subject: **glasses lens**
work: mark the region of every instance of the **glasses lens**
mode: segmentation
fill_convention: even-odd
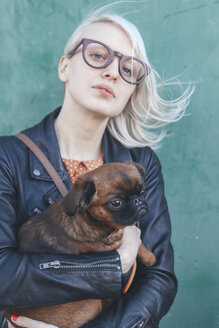
[[[89,65],[94,66],[92,67],[100,68],[104,66],[108,61],[109,60],[110,54],[107,48],[106,49],[103,45],[96,43],[89,43],[86,47],[84,54],[85,59]]]
[[[142,63],[137,60],[133,58],[131,58],[124,60],[121,64],[120,69],[120,73],[125,80],[132,83],[136,83],[141,80],[141,79],[145,73],[145,69]]]

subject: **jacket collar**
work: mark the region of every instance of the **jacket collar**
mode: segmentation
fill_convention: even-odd
[[[103,137],[103,145],[104,157],[104,161],[105,163],[114,162],[119,162],[130,161],[132,160],[130,152],[130,149],[129,149],[125,147],[118,141],[114,138],[112,136],[108,130],[106,129],[104,134]]]
[[[47,157],[54,167],[63,181],[67,184],[67,188],[70,190],[71,182],[62,160],[54,126],[54,122],[60,111],[62,107],[58,107],[58,108],[48,115],[39,123],[33,127],[22,131],[25,134],[31,138],[43,152]],[[105,163],[112,162],[119,162],[130,161],[131,157],[130,150],[125,147],[112,137],[110,133],[106,130],[103,136],[103,140],[104,160]],[[43,180],[52,181],[51,177],[50,177],[45,169],[40,162],[33,153],[29,149],[29,155],[30,175],[34,178],[39,180]]]

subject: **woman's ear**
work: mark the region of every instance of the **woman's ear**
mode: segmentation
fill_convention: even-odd
[[[59,63],[58,68],[58,73],[59,77],[62,82],[67,82],[68,80],[68,73],[69,69],[70,59],[69,60],[66,56],[62,56]]]

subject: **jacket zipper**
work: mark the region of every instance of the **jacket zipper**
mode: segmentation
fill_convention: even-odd
[[[55,260],[50,262],[41,263],[39,266],[41,270],[48,269],[78,269],[97,268],[117,268],[119,271],[121,267],[119,266],[114,263],[119,261],[119,258],[117,257],[114,259],[109,259],[106,261],[111,263],[107,263],[104,260],[94,261],[90,263],[84,263],[86,264],[76,262],[59,260]]]
[[[133,324],[132,324],[126,328],[138,328],[142,327],[143,328],[144,327],[144,323],[145,323],[143,319],[142,318],[136,322]]]

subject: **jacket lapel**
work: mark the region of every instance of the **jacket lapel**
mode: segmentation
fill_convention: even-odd
[[[32,139],[49,160],[69,190],[71,186],[71,182],[66,170],[63,162],[61,158],[60,152],[56,135],[54,126],[54,122],[59,113],[61,108],[59,107],[53,112],[48,115],[39,123],[33,127],[23,131],[22,132]],[[40,180],[49,181],[53,181],[44,167],[38,159],[31,150],[28,150],[29,154],[29,160],[30,176],[35,179]]]

